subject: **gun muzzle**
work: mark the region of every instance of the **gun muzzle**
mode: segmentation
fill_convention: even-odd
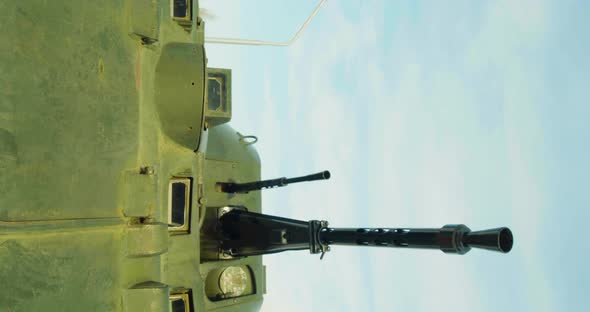
[[[326,170],[321,172],[304,176],[286,179],[287,184],[291,183],[306,182],[319,180],[323,180],[330,179],[331,175],[329,171]]]
[[[492,229],[467,233],[463,239],[464,244],[470,247],[486,249],[505,253],[509,252],[512,248],[513,244],[513,238],[512,233],[509,228],[504,227]]]
[[[472,232],[467,226],[461,224],[459,225],[447,225],[439,229],[417,229],[397,228],[393,229],[377,228],[362,228],[358,229],[342,228],[322,228],[319,233],[319,238],[322,244],[331,245],[350,245],[415,248],[439,249],[446,253],[466,254],[472,247],[481,248],[506,253],[512,249],[513,243],[513,237],[510,229],[504,227],[481,231]]]

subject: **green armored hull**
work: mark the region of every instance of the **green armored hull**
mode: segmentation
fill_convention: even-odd
[[[197,17],[198,3],[190,0],[65,1],[1,1],[0,4],[0,201],[0,278],[4,286],[0,292],[0,311],[151,311],[254,310],[260,309],[266,279],[260,255],[234,260],[216,261],[217,254],[206,258],[201,250],[200,228],[207,213],[226,206],[241,206],[260,213],[260,193],[228,194],[214,191],[216,181],[251,181],[260,179],[260,159],[251,144],[225,123],[231,118],[231,79],[229,70],[207,69],[204,46],[204,23]]]

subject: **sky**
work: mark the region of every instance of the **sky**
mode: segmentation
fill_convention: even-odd
[[[328,0],[299,40],[289,48],[205,45],[210,67],[232,68],[233,114],[231,125],[243,134],[257,135],[263,178],[304,175],[326,169],[332,172],[332,179],[263,191],[263,213],[304,220],[328,220],[333,227],[436,227],[463,222],[473,230],[509,226],[516,242],[508,255],[474,249],[465,256],[447,255],[439,251],[336,246],[320,261],[319,256],[300,251],[264,256],[268,284],[262,311],[552,311],[585,311],[590,286],[589,245],[583,232],[590,216],[588,186],[590,149],[587,122],[590,111],[590,38],[589,1],[394,1]],[[202,0],[199,5],[206,10],[206,36],[288,41],[317,5],[318,0],[215,0]]]

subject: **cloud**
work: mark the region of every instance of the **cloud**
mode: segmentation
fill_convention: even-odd
[[[452,257],[437,251],[423,251],[345,248],[338,246],[321,262],[304,252],[267,256],[269,292],[262,310],[300,311],[309,309],[356,310],[394,309],[420,311],[452,308],[456,311],[526,309],[551,310],[560,305],[554,299],[544,263],[540,228],[548,199],[543,154],[545,148],[537,104],[541,77],[531,68],[537,65],[530,57],[544,45],[546,32],[550,28],[551,12],[546,3],[537,1],[504,1],[448,6],[380,2],[351,4],[329,1],[296,45],[288,50],[287,94],[279,94],[282,83],[274,68],[267,66],[253,74],[244,60],[234,61],[234,86],[263,94],[259,103],[241,103],[240,121],[233,122],[237,129],[248,128],[262,135],[258,145],[265,172],[289,171],[303,173],[332,169],[333,177],[329,182],[317,182],[269,191],[263,194],[265,212],[300,219],[327,219],[335,226],[395,226],[436,227],[452,222],[464,222],[475,229],[506,224],[513,228],[516,238],[515,250],[508,255],[479,254],[476,250],[464,257]],[[457,306],[457,289],[461,289],[461,305]],[[262,87],[255,81],[253,77],[263,77]],[[511,297],[504,301],[494,300],[498,296]],[[416,300],[417,293],[429,299]],[[503,287],[507,283],[524,287]]]
[[[280,157],[272,157],[271,155],[284,148],[283,132],[279,121],[277,108],[280,104],[275,99],[272,93],[273,85],[270,68],[266,67],[263,70],[263,88],[262,86],[263,96],[262,109],[257,111],[256,118],[259,120],[253,128],[254,133],[259,133],[263,135],[260,141],[257,145],[260,155],[270,155],[266,157],[261,156],[264,165],[263,172],[274,174],[280,173]],[[246,121],[251,123],[251,120]]]
[[[358,53],[367,47],[367,42],[372,40],[370,33],[379,30],[365,27],[367,23],[374,23],[369,18],[360,23],[347,19],[337,2],[329,2],[318,16],[301,40],[289,50],[288,102],[285,127],[292,128],[298,140],[291,143],[296,148],[292,152],[303,156],[293,165],[305,168],[313,168],[315,172],[325,168],[332,170],[332,179],[327,182],[293,186],[288,189],[279,191],[287,197],[287,202],[276,199],[275,205],[283,205],[281,212],[288,211],[290,217],[302,219],[328,219],[335,225],[355,225],[359,220],[359,214],[366,208],[358,206],[364,190],[359,190],[356,182],[360,163],[364,160],[359,152],[366,140],[359,133],[360,123],[359,114],[366,110],[366,103],[359,102],[359,96],[350,97],[342,93],[334,79],[334,72],[344,67],[347,74],[358,71]],[[297,290],[293,300],[268,296],[263,309],[272,310],[280,309],[290,311],[332,309],[345,311],[361,310],[367,307],[366,293],[372,287],[362,287],[352,296],[349,289],[335,285],[325,286],[326,280],[353,285],[363,285],[365,281],[362,258],[354,249],[342,247],[333,251],[320,264],[315,256],[293,254],[265,259],[269,266],[283,267],[289,263],[297,263],[297,267],[272,277],[273,286],[282,289],[289,287]],[[368,39],[364,39],[363,31],[369,31]],[[325,298],[340,298],[327,302]]]
[[[216,16],[214,13],[207,9],[203,8],[199,8],[199,18],[200,16],[203,20],[210,21],[214,20]]]
[[[240,26],[243,22],[243,17],[241,13],[244,9],[241,5],[241,1],[237,0],[213,1],[215,0],[201,0],[199,3],[199,14],[206,13],[205,15],[201,15],[206,23],[206,32],[208,37],[215,37],[219,36],[230,37],[239,37],[241,28]],[[226,58],[226,60],[231,60],[231,58]]]
[[[541,2],[534,8],[502,2],[485,8],[481,24],[472,25],[475,37],[453,47],[452,52],[459,63],[438,64],[445,48],[416,38],[422,29],[443,29],[448,21],[429,17],[446,12],[420,11],[421,21],[433,21],[430,25],[408,25],[394,23],[394,28],[407,31],[413,27],[420,28],[405,33],[401,31],[387,39],[400,42],[386,58],[388,62],[368,61],[358,72],[360,89],[365,90],[364,101],[373,105],[368,115],[368,142],[366,151],[371,182],[368,210],[369,221],[385,225],[390,220],[407,225],[440,226],[439,222],[465,222],[471,220],[473,224],[508,223],[516,230],[518,241],[529,246],[517,251],[519,266],[514,270],[522,270],[528,285],[538,285],[518,292],[526,297],[527,304],[550,310],[554,305],[544,266],[538,262],[540,244],[538,240],[541,219],[538,215],[547,199],[544,195],[542,160],[538,153],[543,151],[542,132],[538,124],[534,96],[537,77],[531,77],[527,70],[527,52],[543,46],[542,35],[546,29],[545,12]],[[485,283],[476,283],[479,273],[458,267],[457,262],[468,261],[423,254],[403,253],[410,260],[390,260],[391,255],[377,250],[388,260],[375,260],[369,274],[375,277],[376,291],[371,297],[379,307],[392,305],[398,308],[407,308],[408,301],[391,302],[385,293],[403,293],[407,290],[435,295],[435,299],[412,305],[412,310],[428,310],[452,305],[452,288],[436,281],[453,281],[464,285],[471,293],[464,303],[465,311],[477,307],[491,295]],[[491,71],[492,77],[501,76],[501,114],[493,121],[479,91],[469,89],[471,78],[486,70]],[[472,195],[468,191],[493,182],[489,191],[509,200],[510,205],[497,207],[493,214],[477,206],[488,206],[481,200],[491,195]],[[495,177],[495,181],[484,181],[479,175],[494,175],[485,168],[511,174],[506,177]],[[403,286],[380,282],[382,276],[397,276]],[[398,267],[420,267],[422,263],[428,269],[421,272],[410,268],[401,276]],[[418,287],[413,279],[427,281],[433,290]],[[541,294],[543,301],[534,301]],[[465,54],[465,62],[460,61]]]

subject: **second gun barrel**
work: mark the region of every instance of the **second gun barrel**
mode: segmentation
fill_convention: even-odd
[[[291,178],[286,179],[286,184],[293,183],[304,182],[311,181],[329,179],[331,175],[329,171],[326,170],[321,172],[304,176]]]
[[[324,180],[330,178],[330,172],[326,170],[318,173],[299,177],[289,178],[281,177],[281,178],[257,181],[244,183],[224,182],[218,182],[216,185],[219,191],[229,193],[247,193],[251,191],[258,191],[263,189],[286,186],[291,183],[305,182],[319,180]]]

